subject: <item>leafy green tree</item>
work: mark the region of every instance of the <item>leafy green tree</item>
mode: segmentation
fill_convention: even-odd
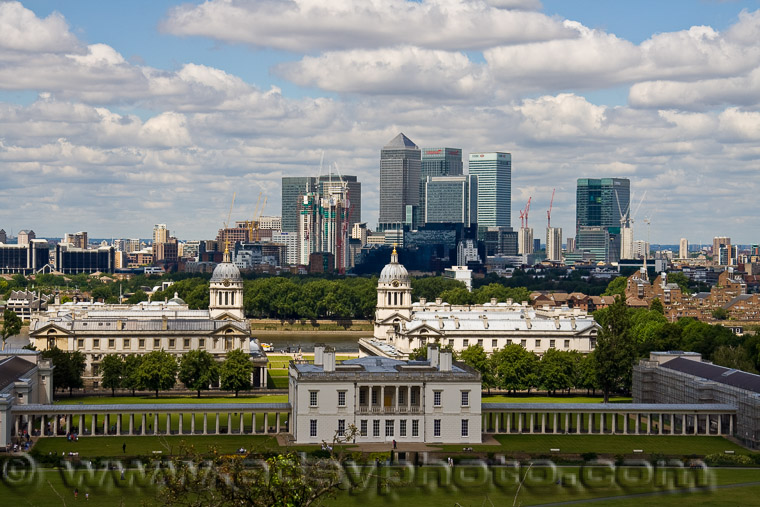
[[[42,352],[42,357],[46,359],[50,359],[54,367],[53,374],[53,381],[55,389],[69,390],[69,395],[72,396],[74,388],[83,388],[83,383],[82,374],[84,373],[86,362],[85,355],[78,351],[66,352],[55,347]]]
[[[122,387],[131,390],[133,396],[135,395],[135,391],[140,387],[139,370],[142,363],[143,356],[136,354],[129,354],[124,359],[122,383]]]
[[[124,370],[124,361],[120,355],[116,354],[106,354],[101,361],[100,365],[101,383],[102,387],[112,389],[112,396],[115,396],[115,389],[122,387]]]
[[[574,362],[573,358],[569,352],[561,351],[554,349],[548,349],[539,362],[539,383],[540,387],[546,390],[548,394],[553,395],[558,390],[570,389],[573,385],[574,377]]]
[[[471,345],[461,352],[459,356],[462,361],[476,370],[481,373],[483,386],[487,388],[489,394],[492,387],[495,387],[495,379],[491,368],[491,364],[487,354],[481,345]]]
[[[23,323],[22,319],[13,311],[9,309],[6,309],[3,314],[3,323],[1,335],[3,343],[2,346],[2,350],[4,351],[7,339],[18,334],[21,330]]]
[[[178,366],[174,356],[162,350],[157,350],[149,353],[144,356],[137,372],[138,381],[140,388],[154,391],[157,399],[160,391],[170,389],[175,386]]]
[[[660,300],[659,298],[654,298],[650,303],[649,310],[652,311],[659,313],[663,315],[664,315],[664,308],[663,304]]]
[[[141,290],[137,290],[136,292],[126,299],[126,304],[137,304],[144,301],[148,301],[148,296],[145,292]]]
[[[718,365],[757,374],[758,373],[752,360],[749,355],[748,351],[741,345],[720,345],[715,351],[713,358],[713,362]]]
[[[427,357],[427,346],[422,346],[414,349],[409,353],[409,360],[425,360]]]
[[[220,368],[220,384],[222,389],[234,391],[237,398],[240,390],[248,390],[251,386],[251,376],[253,369],[253,364],[251,363],[249,355],[240,349],[236,349],[228,352],[225,359]]]
[[[604,395],[604,403],[608,402],[610,393],[623,389],[630,389],[630,382],[635,353],[632,340],[630,336],[630,321],[627,308],[623,298],[616,298],[615,302],[607,308],[596,313],[595,317],[601,327],[597,337],[596,346],[593,352],[596,368],[597,381]]]
[[[729,313],[725,308],[719,307],[714,309],[711,313],[712,317],[717,320],[725,320],[729,318]]]
[[[599,387],[597,380],[596,363],[593,354],[582,354],[576,351],[572,351],[573,357],[575,363],[574,374],[574,387],[577,389],[585,389],[593,395]]]
[[[426,277],[424,278],[415,278],[411,280],[412,290],[412,297],[414,301],[419,301],[420,298],[426,298],[428,301],[432,301],[441,296],[442,293],[448,290],[460,288],[465,288],[462,282],[447,278],[441,277]]]
[[[516,344],[511,344],[491,354],[491,360],[492,368],[496,377],[496,385],[501,388],[513,392],[520,390],[529,390],[537,385],[538,381],[538,359],[535,354]]]
[[[453,305],[470,305],[475,303],[475,296],[464,287],[458,287],[456,288],[450,289],[443,292],[439,295],[442,300]]]
[[[671,272],[667,274],[666,279],[667,283],[676,283],[679,287],[684,295],[687,295],[691,294],[691,290],[689,288],[690,279],[682,272]]]
[[[212,355],[208,352],[203,350],[191,350],[183,355],[180,360],[179,373],[179,380],[189,389],[196,390],[198,398],[200,398],[201,390],[207,390],[212,383],[218,379],[218,366]]]
[[[603,293],[603,295],[617,295],[621,297],[625,297],[625,291],[627,284],[627,277],[619,276],[610,281],[607,287]]]

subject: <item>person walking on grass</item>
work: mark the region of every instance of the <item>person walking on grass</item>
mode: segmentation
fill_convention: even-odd
[[[126,451],[126,442],[124,442],[122,446],[123,452],[124,454]]]

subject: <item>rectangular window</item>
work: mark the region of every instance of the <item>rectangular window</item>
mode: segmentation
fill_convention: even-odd
[[[84,346],[84,339],[78,339],[77,341],[77,345],[79,349],[83,348]]]
[[[372,405],[376,405],[377,404],[378,394],[377,390],[371,388],[371,401]]]
[[[318,405],[318,391],[309,391],[309,406],[312,407],[317,407]]]
[[[93,348],[95,349],[99,349],[100,347],[100,340],[98,339],[93,339]]]
[[[379,437],[380,435],[380,420],[373,420],[373,436],[375,437]]]
[[[564,346],[565,348],[569,348],[570,346],[570,341],[571,340],[568,339],[564,340]]]
[[[169,348],[175,348],[175,343],[176,343],[175,339],[169,339]]]
[[[555,348],[555,341],[554,339],[550,339],[550,348]]]
[[[524,339],[522,339],[520,345],[524,348],[526,348],[526,340]]]
[[[199,341],[199,348],[204,348],[205,346],[205,340],[204,338],[200,338]]]
[[[360,389],[359,398],[360,405],[366,405],[366,390],[364,390]]]
[[[441,405],[441,391],[434,391],[433,406],[436,407],[440,407]]]
[[[469,405],[469,391],[461,391],[461,403],[462,407],[468,407]]]
[[[432,422],[434,422],[434,437],[440,437],[441,435],[441,421],[440,419],[436,419]]]
[[[392,420],[386,420],[385,423],[385,435],[386,437],[390,437],[394,436],[394,421]]]
[[[406,405],[406,391],[403,391],[399,389],[399,404],[402,405]]]
[[[419,435],[419,420],[412,420],[412,437],[418,437]]]
[[[344,419],[340,419],[339,421],[338,419],[338,434],[339,436],[343,436],[345,433],[345,421]]]
[[[186,349],[190,348],[190,339],[184,339],[184,348]]]
[[[155,349],[159,349],[160,347],[160,339],[154,339],[153,342],[153,348]]]
[[[345,407],[346,405],[346,391],[338,391],[338,406],[341,407]]]
[[[463,339],[463,347],[466,348],[468,347],[469,341],[468,339]]]
[[[315,419],[311,419],[310,422],[310,437],[316,437],[317,435],[317,420]]]
[[[367,436],[368,432],[368,427],[367,420],[361,420],[360,423],[360,436]]]
[[[483,347],[483,343],[484,343],[483,339],[478,339],[478,346]]]
[[[109,339],[108,342],[108,348],[111,349],[115,348],[115,339]]]
[[[492,339],[492,348],[495,349],[498,347],[498,340],[496,339]]]
[[[536,339],[535,342],[535,346],[536,348],[540,348],[541,344],[541,340],[540,339]]]
[[[469,435],[469,420],[467,419],[462,419],[461,424],[461,436],[464,437],[468,437]]]
[[[404,419],[399,421],[400,426],[399,427],[399,434],[402,438],[407,436],[407,420]]]
[[[144,349],[145,347],[145,339],[139,339],[139,340],[138,344],[140,349]]]
[[[417,391],[415,390],[411,390],[410,399],[411,405],[417,405],[418,401],[417,400]]]
[[[130,347],[130,340],[129,338],[125,338],[124,340],[123,338],[123,348],[125,349],[129,349]]]

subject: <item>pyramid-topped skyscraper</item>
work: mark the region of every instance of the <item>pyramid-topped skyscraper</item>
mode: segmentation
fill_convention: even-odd
[[[404,224],[409,223],[414,215],[414,210],[420,205],[419,186],[421,167],[421,152],[417,145],[401,132],[382,149],[380,164],[380,196],[378,224],[379,230],[400,229]]]

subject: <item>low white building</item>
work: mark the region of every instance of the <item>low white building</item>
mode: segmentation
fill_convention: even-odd
[[[476,444],[481,442],[481,374],[463,363],[453,363],[451,352],[439,352],[438,346],[432,345],[428,349],[428,359],[423,361],[404,361],[381,357],[366,357],[348,360],[336,365],[334,349],[316,346],[314,363],[292,362],[289,369],[289,400],[293,409],[290,431],[297,444],[329,443],[344,435],[353,424],[357,429],[355,443],[407,442]]]

